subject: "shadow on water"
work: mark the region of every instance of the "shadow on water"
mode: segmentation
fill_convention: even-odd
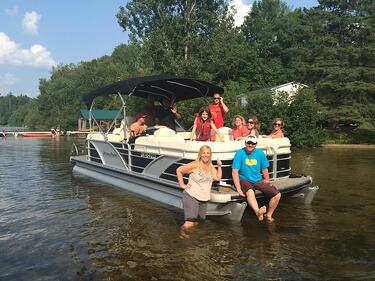
[[[374,230],[372,220],[374,213],[372,173],[375,167],[375,151],[360,151],[350,154],[346,151],[319,149],[293,151],[292,171],[312,175],[320,188],[315,200],[311,206],[302,205],[292,200],[283,199],[275,214],[276,221],[272,224],[265,222],[259,223],[249,209],[240,223],[226,221],[219,218],[210,219],[190,233],[190,239],[182,240],[179,235],[179,228],[183,221],[183,213],[177,210],[133,195],[129,193],[89,179],[72,176],[69,158],[72,140],[7,140],[0,143],[0,225],[0,248],[7,251],[0,251],[0,280],[263,280],[367,280],[375,278]]]

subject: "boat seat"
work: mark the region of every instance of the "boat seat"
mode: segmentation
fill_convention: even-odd
[[[222,134],[224,138],[224,142],[231,141],[232,129],[228,127],[220,127],[222,128],[218,128],[218,131]],[[220,138],[218,137],[216,137],[216,141],[219,142],[220,142]]]
[[[125,121],[123,120],[122,119],[120,127],[114,129],[111,134],[107,135],[110,137],[108,137],[110,141],[112,140],[114,141],[119,140],[117,141],[122,141],[128,138],[128,133],[126,129],[125,131]],[[113,136],[110,136],[111,135]]]
[[[154,134],[155,137],[174,137],[176,136],[176,132],[173,130],[167,127],[162,127],[164,128],[161,128],[155,131]]]

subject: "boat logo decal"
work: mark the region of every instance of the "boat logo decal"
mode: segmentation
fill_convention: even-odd
[[[156,159],[157,157],[158,156],[153,154],[147,153],[140,153],[140,157],[151,159]]]
[[[114,158],[118,157],[117,154],[116,154],[112,152],[103,152],[103,156],[108,156]]]

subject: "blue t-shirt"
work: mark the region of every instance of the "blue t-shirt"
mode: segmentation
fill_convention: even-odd
[[[269,163],[267,158],[265,154],[261,149],[255,148],[252,154],[247,152],[246,148],[239,149],[235,154],[232,165],[232,169],[236,169],[239,170],[239,176],[240,180],[244,179],[252,183],[258,182],[262,179],[261,170],[269,167]]]

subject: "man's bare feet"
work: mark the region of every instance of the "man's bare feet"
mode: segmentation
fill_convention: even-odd
[[[271,216],[267,214],[264,215],[268,222],[273,222],[275,219]]]
[[[264,213],[265,214],[267,210],[266,211],[266,206],[262,206],[262,207],[258,209],[260,210],[258,210],[256,215],[257,215],[259,221],[263,221],[264,217]]]

